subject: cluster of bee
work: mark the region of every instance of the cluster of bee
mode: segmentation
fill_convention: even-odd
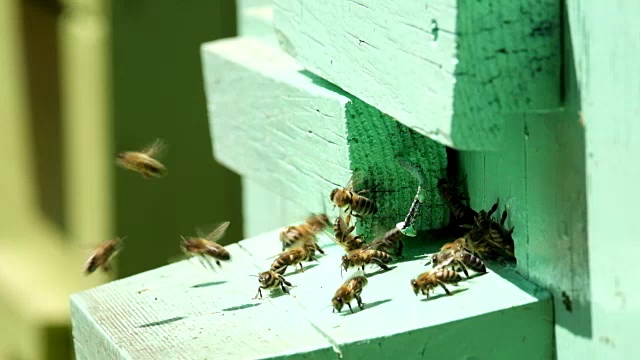
[[[452,183],[447,178],[443,178],[438,181],[437,187],[438,191],[452,214],[453,219],[460,227],[468,229],[467,233],[462,237],[465,241],[467,249],[476,256],[484,260],[493,260],[514,261],[514,244],[512,236],[514,228],[507,230],[504,225],[507,217],[507,211],[505,208],[499,221],[494,220],[493,216],[499,205],[498,201],[494,204],[488,212],[484,210],[478,212],[472,209],[468,204],[469,198],[465,196],[459,191],[458,186]]]
[[[197,256],[207,266],[212,267],[212,260],[220,267],[222,261],[227,261],[231,258],[229,252],[221,245],[217,243],[225,234],[230,222],[224,222],[215,226],[213,231],[205,235],[200,230],[197,237],[182,237],[180,248],[186,257]],[[157,158],[167,149],[162,140],[157,139],[148,147],[140,151],[128,151],[117,154],[116,162],[119,166],[137,173],[147,179],[165,177],[168,173],[167,168]],[[123,248],[123,239],[116,238],[104,242],[95,249],[85,264],[84,272],[87,276],[100,268],[107,273],[111,268],[110,262]]]
[[[283,251],[273,262],[270,269],[257,275],[260,284],[255,298],[262,298],[262,290],[280,288],[284,293],[289,293],[288,287],[293,286],[283,277],[288,266],[300,266],[300,270],[305,271],[301,262],[317,261],[316,252],[324,254],[317,242],[317,236],[322,232],[332,227],[334,241],[344,249],[345,254],[341,259],[341,271],[347,271],[351,268],[359,269],[356,274],[350,277],[339,287],[331,301],[334,311],[340,312],[346,304],[353,313],[350,302],[355,298],[360,309],[365,308],[360,294],[369,281],[364,273],[365,265],[375,265],[384,271],[390,270],[389,263],[393,261],[394,256],[401,257],[403,246],[402,239],[404,235],[399,228],[394,228],[380,235],[369,243],[354,233],[356,227],[351,224],[352,218],[360,218],[378,213],[376,203],[362,195],[367,190],[357,192],[353,190],[353,184],[351,180],[347,186],[332,190],[329,197],[333,204],[340,209],[340,213],[332,223],[326,214],[312,214],[301,224],[284,228],[279,235]]]
[[[363,195],[367,190],[355,191],[351,179],[346,187],[333,189],[328,197],[340,212],[333,223],[326,214],[311,214],[301,224],[284,228],[278,236],[283,250],[275,259],[268,270],[258,274],[259,288],[254,298],[262,298],[262,290],[280,289],[286,294],[293,285],[283,277],[288,267],[298,267],[304,272],[303,262],[318,261],[318,254],[325,255],[318,243],[318,234],[333,229],[333,240],[344,249],[345,253],[341,258],[341,273],[355,267],[357,272],[345,281],[338,289],[331,300],[333,311],[341,312],[346,303],[352,313],[351,302],[355,299],[359,308],[365,309],[361,294],[368,281],[365,271],[365,265],[374,265],[385,271],[392,270],[388,265],[395,259],[402,257],[404,231],[400,224],[376,237],[370,242],[355,234],[355,226],[351,224],[352,218],[361,218],[376,214],[378,209],[374,202]],[[439,252],[431,256],[432,269],[411,280],[412,291],[417,295],[421,293],[429,297],[431,292],[440,285],[447,295],[452,294],[444,284],[457,284],[461,279],[460,271],[469,279],[469,270],[479,274],[488,272],[483,260],[513,259],[513,240],[511,236],[513,229],[507,230],[504,226],[507,214],[506,209],[498,222],[492,218],[498,207],[497,201],[489,211],[476,212],[465,202],[469,200],[458,191],[458,187],[445,178],[438,180],[437,189],[453,216],[453,221],[469,230],[464,236],[442,246]],[[205,264],[212,267],[212,259],[219,267],[221,262],[230,260],[230,253],[217,242],[223,237],[230,223],[225,222],[218,225],[208,234],[199,233],[197,237],[183,237],[179,247],[186,256],[197,257]],[[147,179],[165,177],[168,172],[165,166],[155,158],[165,148],[160,140],[156,140],[152,145],[141,151],[120,152],[116,163],[127,169],[138,173]],[[84,272],[89,275],[99,268],[109,272],[111,259],[122,249],[122,239],[117,238],[105,242],[97,247],[85,265]]]

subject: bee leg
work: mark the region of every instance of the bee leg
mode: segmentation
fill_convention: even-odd
[[[363,263],[362,267],[362,271],[366,270],[365,269],[365,265]]]
[[[284,283],[281,280],[280,285],[280,286],[282,290],[285,294],[290,294],[289,290],[285,287]]]
[[[302,263],[298,263],[298,264],[300,268],[301,272],[304,272],[304,269]]]
[[[403,258],[405,257],[402,254],[403,248],[403,244],[402,240],[398,240],[398,247],[396,253],[397,256]]]
[[[466,265],[462,262],[458,260],[457,262],[460,266],[460,267],[467,278],[470,278]]]
[[[450,296],[451,295],[453,294],[445,287],[444,283],[443,283],[439,281],[438,284],[445,290],[446,294]]]
[[[487,218],[491,218],[491,217],[496,210],[497,210],[499,203],[499,199],[497,199],[496,203],[493,205],[487,214]]]
[[[262,299],[262,295],[261,288],[260,286],[258,289],[258,291],[256,295],[253,299]]]
[[[357,295],[355,295],[358,305],[361,310],[364,309],[364,302],[363,304],[361,296]]]
[[[391,269],[387,266],[387,265],[383,263],[380,259],[375,258],[373,259],[379,267],[386,271]]]
[[[502,214],[501,220],[500,221],[500,225],[503,226],[506,220],[507,216],[507,210],[505,209]]]
[[[354,313],[352,308],[349,302],[346,302],[346,303],[348,306],[352,314],[353,313]]]
[[[219,266],[221,266],[221,262],[218,260],[216,260],[216,264]]]
[[[319,246],[316,242],[315,245],[316,246],[314,246],[317,251],[324,255],[325,253]]]

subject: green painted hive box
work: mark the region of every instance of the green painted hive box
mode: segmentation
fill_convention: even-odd
[[[339,266],[343,250],[326,237],[320,242],[326,253],[315,263],[305,263],[305,272],[289,267],[284,277],[293,285],[288,296],[279,290],[263,291],[263,300],[253,300],[258,288],[257,273],[267,269],[280,249],[277,230],[228,246],[233,258],[214,271],[193,260],[176,263],[73,295],[71,299],[74,341],[77,359],[268,359],[393,358],[414,359],[430,357],[488,359],[547,359],[552,357],[553,339],[552,304],[548,293],[527,282],[508,269],[491,268],[487,274],[469,279],[449,287],[453,295],[447,296],[439,289],[428,301],[414,295],[408,281],[426,270],[424,253],[436,248],[424,246],[427,236],[408,239],[405,260],[392,264],[392,269],[384,273],[367,266],[369,282],[361,295],[366,307],[360,311],[354,302],[354,314],[345,307],[341,313],[333,313],[330,300],[347,275],[342,278]]]

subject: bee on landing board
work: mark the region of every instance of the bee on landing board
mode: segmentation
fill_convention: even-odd
[[[167,168],[160,162],[156,159],[166,148],[166,147],[161,139],[156,139],[151,145],[141,151],[128,151],[117,154],[116,164],[124,168],[138,173],[146,179],[155,178],[162,178],[168,174]]]
[[[349,308],[352,314],[353,312],[350,302],[355,298],[360,309],[364,309],[364,304],[361,297],[362,290],[367,285],[368,281],[363,272],[358,272],[353,276],[346,280],[338,289],[332,299],[333,311],[340,313],[345,303]]]
[[[395,227],[390,230],[384,233],[373,240],[370,244],[365,247],[367,249],[379,250],[389,254],[393,254],[398,257],[402,257],[403,245],[402,239],[404,235],[398,227]]]
[[[440,178],[437,184],[437,189],[441,197],[449,209],[453,216],[459,224],[473,224],[474,220],[477,215],[476,211],[463,202],[470,200],[465,195],[461,194],[457,186],[453,184],[446,178]]]
[[[262,299],[262,289],[269,290],[280,287],[284,293],[289,294],[289,292],[285,285],[291,287],[293,285],[285,279],[282,275],[272,270],[268,270],[259,274],[258,279],[260,284],[256,295],[254,299],[258,298]]]
[[[304,272],[304,269],[302,263],[304,261],[308,262],[313,261],[318,261],[315,257],[315,243],[306,242],[300,247],[295,247],[285,251],[278,256],[271,265],[271,270],[282,275],[285,273],[288,266],[294,266],[299,265],[301,271]]]
[[[355,226],[351,226],[341,217],[343,216],[338,216],[335,221],[333,227],[334,231],[335,241],[339,245],[348,253],[354,250],[361,249],[368,245],[357,235],[352,234],[355,229]]]
[[[198,237],[182,237],[181,249],[187,256],[200,256],[202,260],[208,263],[208,257],[213,258],[218,266],[220,266],[222,261],[227,261],[231,259],[229,252],[221,245],[217,243],[224,235],[230,223],[227,221],[215,226],[214,230],[204,237],[200,230],[198,230]]]
[[[505,209],[499,222],[494,221],[492,217],[498,207],[498,200],[488,212],[484,211],[480,211],[476,217],[475,222],[471,225],[463,226],[470,229],[468,233],[464,236],[468,247],[471,252],[477,254],[482,260],[514,260],[514,244],[512,236],[514,228],[507,230],[504,226],[507,216],[507,210]]]
[[[89,275],[101,267],[104,272],[109,272],[111,269],[110,261],[123,248],[122,239],[116,237],[115,239],[109,240],[99,245],[91,255],[85,264],[84,269],[85,275]]]
[[[382,269],[386,271],[391,269],[385,264],[389,264],[393,259],[390,255],[382,251],[369,249],[359,249],[350,252],[342,257],[342,270],[347,271],[351,267],[361,267],[362,271],[364,271],[365,265],[372,264],[376,264]]]
[[[356,192],[353,189],[353,176],[344,188],[336,188],[331,191],[330,195],[330,199],[334,205],[346,211],[350,218],[351,215],[359,218],[366,215],[371,215],[377,213],[378,209],[373,201],[361,195],[368,190],[363,190]],[[350,222],[348,217],[347,222],[348,224]]]
[[[453,295],[446,287],[444,283],[456,285],[462,279],[458,273],[449,269],[443,268],[435,268],[419,275],[416,279],[411,279],[411,286],[416,296],[420,292],[429,299],[430,295],[430,291],[434,290],[439,285],[444,289],[447,295]]]
[[[434,268],[448,268],[457,272],[462,271],[468,279],[470,277],[468,271],[470,269],[478,273],[486,273],[486,266],[480,259],[466,250],[466,243],[464,238],[459,238],[453,242],[445,244],[441,249],[440,252],[432,256],[432,263]]]
[[[316,236],[322,231],[331,226],[330,220],[326,214],[315,214],[308,217],[303,224],[295,226],[290,226],[281,231],[279,236],[282,243],[282,251],[284,251],[288,248],[292,247],[301,242],[313,242],[315,245],[315,250],[324,255],[324,251],[317,245],[317,240]]]

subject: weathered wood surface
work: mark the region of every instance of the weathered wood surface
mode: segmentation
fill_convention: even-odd
[[[625,359],[637,357],[640,352],[640,343],[635,335],[640,319],[640,288],[634,275],[639,268],[635,249],[638,243],[638,220],[636,207],[640,200],[640,192],[637,187],[640,171],[635,160],[640,152],[640,113],[638,105],[640,72],[637,65],[640,58],[640,26],[637,20],[640,15],[640,7],[637,2],[627,1],[612,3],[597,1],[573,1],[568,1],[568,14],[571,31],[582,114],[581,121],[585,128],[588,231],[588,263],[591,300],[589,310],[591,314],[590,355],[593,359]],[[613,33],[607,29],[617,29]]]
[[[250,38],[238,38],[205,44],[202,50],[214,155],[218,161],[250,180],[299,205],[301,216],[308,211],[321,211],[326,207],[331,189],[345,185],[353,172],[363,180],[358,189],[370,189],[368,196],[378,204],[380,212],[373,219],[383,232],[403,219],[416,192],[418,182],[399,165],[398,158],[403,157],[416,163],[427,176],[427,205],[423,207],[418,225],[421,229],[439,228],[446,223],[447,213],[435,191],[436,180],[444,175],[447,163],[445,147],[405,127],[372,107],[318,78],[304,74],[292,58],[280,50]],[[372,227],[372,221],[364,221],[359,226]]]
[[[439,289],[429,302],[414,296],[408,281],[427,269],[422,253],[436,248],[419,245],[426,239],[418,238],[407,240],[407,258],[387,273],[372,274],[377,271],[368,267],[369,281],[362,294],[365,309],[351,314],[345,308],[341,314],[332,313],[330,299],[343,281],[338,265],[343,251],[325,237],[320,241],[327,254],[316,264],[307,264],[304,273],[289,268],[285,276],[294,285],[289,296],[281,294],[279,290],[265,293],[265,300],[252,300],[258,284],[254,274],[267,268],[280,249],[276,230],[229,246],[233,260],[215,271],[205,269],[194,260],[181,262],[75,294],[72,298],[74,341],[79,359],[103,359],[212,358],[325,358],[340,355],[345,358],[362,357],[419,359],[428,354],[432,356],[504,359],[520,358],[533,359],[550,358],[552,353],[552,323],[550,299],[547,293],[525,281],[510,270],[503,269],[462,282],[459,287],[450,286],[454,296],[445,296]],[[506,346],[495,346],[495,337],[501,339]]]
[[[508,112],[559,108],[560,104],[561,32],[559,3],[554,0],[514,2],[493,0],[485,1],[386,1],[374,0],[352,1],[333,0],[324,2],[288,0],[275,0],[274,27],[281,47],[295,57],[307,69],[337,85],[413,129],[442,143],[460,149],[474,150],[491,149],[502,135],[504,117]]]

